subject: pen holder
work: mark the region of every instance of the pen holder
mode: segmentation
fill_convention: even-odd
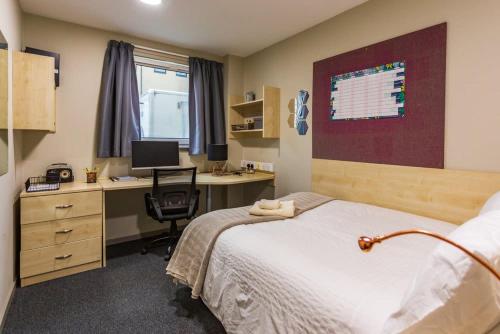
[[[91,171],[93,172],[86,172],[86,175],[87,183],[96,183],[97,181],[97,172]]]

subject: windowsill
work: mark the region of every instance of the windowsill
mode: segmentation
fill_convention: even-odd
[[[189,139],[167,138],[157,138],[147,137],[143,137],[139,140],[152,141],[160,141],[158,142],[165,141],[177,141],[179,144],[179,150],[186,151],[184,150],[189,150]]]

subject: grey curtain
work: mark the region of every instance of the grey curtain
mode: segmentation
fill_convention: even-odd
[[[128,43],[111,40],[108,44],[104,59],[100,91],[100,95],[98,107],[99,119],[98,145],[97,156],[101,158],[114,157],[126,157],[131,155],[131,140],[140,140],[140,115],[139,96],[133,52],[134,46]]]
[[[190,73],[189,82],[189,138],[190,145],[189,150],[190,155],[200,155],[206,153],[207,144],[226,144],[226,139],[224,110],[223,87],[223,64],[217,62],[204,59],[191,57],[189,60]]]

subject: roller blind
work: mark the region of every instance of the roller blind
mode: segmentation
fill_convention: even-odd
[[[174,53],[160,52],[139,47],[135,47],[134,52],[134,56],[136,64],[146,66],[151,66],[168,70],[179,72],[189,72],[188,56],[179,55]]]

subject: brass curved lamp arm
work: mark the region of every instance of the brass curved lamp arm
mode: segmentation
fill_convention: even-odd
[[[500,279],[500,274],[488,263],[484,260],[462,246],[436,233],[424,230],[415,229],[413,230],[405,230],[399,231],[386,235],[376,236],[372,238],[370,237],[363,236],[358,239],[358,244],[360,248],[363,252],[369,252],[372,248],[375,243],[380,243],[385,240],[389,239],[403,235],[410,234],[420,234],[429,236],[438,239],[447,243],[459,249],[471,257],[478,262],[484,267],[490,271],[499,281]]]

